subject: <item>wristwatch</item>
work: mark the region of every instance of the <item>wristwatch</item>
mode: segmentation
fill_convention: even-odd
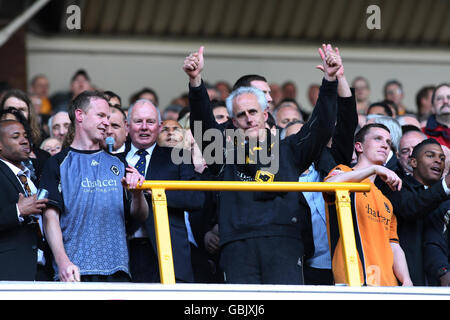
[[[442,267],[440,268],[439,268],[437,273],[438,277],[439,278],[443,276],[448,272],[448,268],[446,267]]]

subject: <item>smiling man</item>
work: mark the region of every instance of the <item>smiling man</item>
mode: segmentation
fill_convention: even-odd
[[[393,192],[384,186],[380,186],[381,189],[391,201],[398,220],[398,233],[401,247],[404,249],[410,275],[414,285],[418,285],[422,286],[426,284],[425,279],[423,251],[423,247],[424,221],[429,217],[437,212],[441,211],[442,215],[446,213],[448,209],[448,196],[450,193],[450,176],[448,175],[442,180],[445,163],[445,156],[441,146],[435,139],[426,139],[415,146],[410,157],[410,164],[413,170],[413,174],[404,177],[402,190]]]
[[[69,108],[69,116],[73,126],[74,136],[72,144],[47,161],[39,186],[49,191],[49,204],[44,213],[44,223],[45,233],[54,256],[54,264],[57,281],[103,281],[113,282],[130,280],[128,263],[129,259],[125,227],[125,220],[130,216],[142,220],[146,217],[148,206],[142,191],[134,191],[128,194],[121,185],[128,185],[132,188],[143,179],[134,168],[129,168],[118,158],[109,154],[100,147],[100,143],[105,139],[109,125],[110,108],[105,98],[101,93],[85,91],[76,97]]]
[[[31,215],[40,215],[45,207],[46,199],[37,200],[35,195],[36,189],[30,177],[30,171],[21,162],[27,160],[30,150],[30,146],[24,126],[20,122],[13,120],[1,120],[0,125],[0,199],[2,204],[0,211],[0,280],[27,281],[38,280],[38,244],[43,243],[39,238],[39,227],[37,219]],[[21,182],[23,178],[26,182]]]
[[[131,141],[130,148],[125,157],[128,164],[135,167],[148,180],[193,180],[197,178],[192,164],[174,164],[171,157],[172,153],[172,148],[168,146],[161,146],[156,143],[162,127],[160,114],[157,108],[150,100],[139,99],[128,109],[128,131]],[[187,227],[185,223],[184,210],[199,210],[203,205],[205,193],[196,191],[166,191],[169,223],[176,282],[194,282],[194,277],[191,260],[191,254]],[[148,217],[144,223],[129,228],[130,268],[133,282],[160,282],[159,273],[157,243],[152,205],[147,212]],[[170,122],[165,122],[165,126],[169,126]]]

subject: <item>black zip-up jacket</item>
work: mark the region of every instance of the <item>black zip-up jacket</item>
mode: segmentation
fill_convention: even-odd
[[[301,239],[301,221],[304,214],[305,206],[299,202],[298,194],[294,192],[264,193],[260,192],[231,192],[219,192],[219,218],[220,240],[222,245],[232,241],[250,238],[272,236],[291,237]],[[330,82],[323,79],[318,100],[311,117],[298,133],[288,137],[280,142],[278,155],[273,155],[279,157],[279,169],[275,174],[275,181],[298,181],[299,173],[305,171],[313,161],[319,158],[320,153],[332,136],[336,121],[337,97],[337,81]],[[189,93],[191,129],[198,144],[202,146],[202,152],[210,143],[199,141],[199,133],[195,131],[194,121],[202,121],[202,138],[204,132],[209,129],[215,128],[222,131],[226,128],[230,128],[230,122],[223,125],[216,124],[206,89],[203,83],[198,87],[189,87]],[[255,180],[253,174],[257,172],[255,165],[242,165],[230,164],[224,163],[218,163],[208,164],[210,170],[218,179],[226,181],[250,181]],[[224,136],[223,148],[226,146],[226,137]]]
[[[440,279],[439,270],[444,267],[448,269],[450,268],[450,240],[448,228],[450,227],[450,199],[440,204],[438,209],[434,210],[425,220],[424,227],[424,260],[425,270],[427,275],[428,285],[435,286],[440,286]]]

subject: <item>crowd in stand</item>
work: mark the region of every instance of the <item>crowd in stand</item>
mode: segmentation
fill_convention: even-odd
[[[49,81],[43,73],[33,77],[28,94],[3,83],[0,93],[0,241],[0,280],[47,281],[117,281],[151,283],[160,282],[155,224],[150,192],[135,188],[145,180],[293,181],[308,182],[365,182],[371,184],[371,191],[350,194],[361,284],[377,286],[450,286],[448,228],[450,217],[450,83],[425,85],[416,94],[416,109],[404,105],[404,90],[401,82],[391,79],[384,84],[382,101],[371,102],[370,80],[362,76],[347,81],[340,50],[323,44],[318,51],[318,84],[312,83],[308,89],[308,97],[313,108],[310,114],[297,102],[297,87],[291,80],[279,85],[262,75],[246,74],[234,82],[220,81],[213,85],[201,79],[205,63],[203,47],[187,56],[182,67],[188,88],[163,109],[154,90],[146,87],[132,95],[127,103],[110,88],[94,88],[86,70],[79,70],[72,77],[70,91],[49,95]],[[347,283],[342,242],[333,193],[298,192],[167,191],[167,204],[176,281],[191,283],[291,284],[328,285]],[[42,188],[49,192],[44,198],[37,196]]]

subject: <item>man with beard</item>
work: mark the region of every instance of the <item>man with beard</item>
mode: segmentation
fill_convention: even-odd
[[[426,125],[423,129],[423,131],[428,137],[436,139],[440,144],[450,148],[450,83],[442,83],[435,88],[432,95],[432,105],[434,114],[429,117]]]

